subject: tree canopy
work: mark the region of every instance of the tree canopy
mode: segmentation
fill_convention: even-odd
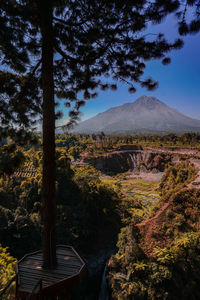
[[[153,59],[161,59],[164,65],[171,61],[166,55],[170,50],[180,48],[183,44],[179,39],[173,43],[169,43],[162,34],[152,35],[147,33],[148,25],[160,23],[164,17],[178,9],[180,1],[172,0],[161,1],[133,0],[129,1],[109,0],[94,1],[90,0],[46,0],[42,1],[6,0],[1,3],[0,11],[1,41],[0,49],[1,59],[0,81],[1,85],[0,113],[1,117],[1,133],[10,132],[14,134],[13,127],[21,135],[36,122],[37,115],[41,116],[43,123],[43,190],[44,246],[44,265],[51,266],[56,265],[55,249],[55,120],[61,113],[55,113],[55,96],[59,99],[64,99],[69,111],[70,121],[68,125],[73,125],[78,119],[80,106],[84,105],[86,99],[96,98],[99,87],[102,91],[108,88],[115,90],[117,81],[122,81],[128,83],[130,93],[135,91],[134,82],[153,90],[158,84],[150,78],[144,79],[143,75],[146,61]],[[108,83],[106,77],[110,78]]]
[[[181,3],[183,8],[181,9],[177,12],[177,16],[179,20],[179,33],[182,35],[191,34],[195,34],[200,31],[200,2],[197,0],[187,0]],[[189,11],[191,15],[190,18],[188,17]],[[192,15],[191,13],[192,10]]]
[[[54,91],[57,98],[66,100],[66,106],[72,106],[69,112],[72,122],[77,119],[80,106],[84,104],[84,100],[94,98],[97,94],[97,88],[105,89],[109,88],[116,89],[116,80],[128,82],[131,93],[135,91],[134,81],[150,89],[155,88],[157,83],[150,79],[142,79],[146,61],[152,59],[163,59],[164,64],[169,61],[165,56],[171,49],[178,48],[182,45],[180,40],[169,44],[161,33],[154,37],[144,31],[150,23],[159,23],[169,13],[178,8],[178,1],[169,0],[165,1],[86,1],[48,1],[48,7],[52,6],[53,46],[54,59],[53,63],[54,75]],[[1,95],[1,108],[2,126],[16,124],[25,128],[33,122],[37,113],[41,113],[42,96],[41,69],[42,34],[41,30],[42,16],[42,5],[40,1],[15,1],[6,0],[1,5],[0,11],[1,33]],[[108,85],[105,77],[113,78]],[[72,100],[75,105],[70,105]]]

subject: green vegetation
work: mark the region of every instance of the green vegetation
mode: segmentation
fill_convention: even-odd
[[[162,178],[160,185],[161,194],[166,200],[166,195],[170,192],[174,192],[175,190],[179,190],[185,186],[194,179],[197,174],[197,172],[194,166],[192,165],[187,161],[178,164],[177,166],[169,165],[165,172],[164,176]]]
[[[143,220],[148,214],[152,207],[159,203],[160,198],[158,190],[160,185],[156,182],[145,182],[141,179],[129,178],[124,175],[117,175],[119,176],[107,177],[101,177],[101,181],[106,184],[109,185],[120,195],[119,212],[123,224],[127,225],[131,222],[137,223]]]
[[[8,254],[7,248],[3,248],[0,243],[0,292],[1,292],[6,284],[12,279],[15,274],[15,272],[14,268],[16,263],[16,259],[11,256],[9,252]],[[3,300],[11,300],[13,299],[14,287],[13,283],[8,289],[2,299]]]
[[[90,135],[84,134],[67,134],[65,133],[56,135],[56,147],[64,149],[67,151],[68,155],[71,159],[75,160],[79,159],[82,154],[85,154],[90,156],[94,156],[117,150],[120,145],[137,145],[163,147],[182,147],[198,149],[200,148],[200,134],[196,133],[185,133],[182,135],[171,134],[163,135],[142,135],[144,134],[136,135],[116,136],[106,135],[102,132],[103,133]],[[23,154],[19,151],[23,149],[19,147],[17,152],[15,147],[12,143],[9,145],[6,144],[6,140],[4,140],[5,144],[1,148],[0,161],[3,163],[1,168],[6,165],[9,170],[9,166],[17,167],[17,163],[20,164],[20,158],[23,159],[24,158],[18,155]],[[32,137],[35,141],[34,150],[41,150],[41,136],[38,134]],[[16,156],[12,163],[9,163],[8,158],[10,158],[11,153]],[[31,145],[26,146],[26,150],[33,149]]]
[[[177,135],[172,133],[165,135],[143,135],[143,134],[120,136],[105,135],[103,132],[99,134],[94,134],[90,135],[78,134],[75,135],[71,134],[63,134],[57,135],[56,143],[57,147],[64,147],[68,150],[71,157],[75,160],[79,158],[81,154],[85,154],[89,156],[97,156],[106,153],[114,151],[118,149],[120,145],[134,145],[143,146],[166,147],[181,147],[199,149],[200,147],[200,134],[196,133],[185,133],[181,135]]]
[[[200,233],[198,225],[200,221],[199,208],[200,210],[200,194],[199,190],[193,189],[187,189],[186,184],[196,177],[196,172],[193,166],[186,163],[181,163],[176,166],[171,166],[167,169],[160,185],[161,199],[159,210],[156,214],[153,209],[150,216],[137,226],[133,217],[128,226],[122,228],[117,245],[119,249],[116,255],[112,257],[109,263],[109,281],[113,299],[199,299],[200,295],[198,287],[200,283]]]
[[[3,176],[3,174],[11,175],[16,169],[20,167],[24,160],[24,156],[22,152],[20,150],[22,149],[14,147],[14,144],[9,145],[5,144],[5,145],[0,147],[0,176]]]
[[[94,134],[90,135],[78,134],[77,135],[67,134],[57,135],[57,146],[65,147],[68,149],[73,146],[78,146],[80,153],[84,151],[90,155],[97,155],[105,153],[118,149],[119,145],[124,145],[122,144],[131,145],[141,145],[145,146],[168,147],[177,147],[200,148],[200,133],[185,133],[181,135],[177,135],[172,133],[165,135],[146,135],[140,134],[134,135],[118,136],[106,135],[101,133],[99,134]]]
[[[69,157],[67,151],[63,147],[57,148],[56,157],[56,191],[57,213],[57,238],[58,244],[65,244],[72,245],[82,255],[94,255],[102,249],[111,249],[115,246],[120,225],[120,219],[117,213],[119,198],[116,192],[110,187],[100,181],[99,176],[100,173],[91,166],[83,166],[79,168],[72,169]],[[4,172],[0,179],[0,234],[3,247],[8,246],[11,253],[15,257],[20,258],[25,254],[41,248],[41,185],[42,178],[41,173],[41,152],[33,149],[22,150],[24,160],[18,169],[13,169],[13,174],[9,175]],[[90,277],[85,283],[84,289],[91,293],[98,290],[99,279],[98,277],[92,288],[86,284],[92,281]],[[7,282],[3,281],[2,287]]]
[[[179,135],[172,133],[165,135],[154,135],[156,134],[150,135],[135,135],[134,138],[135,142],[141,145],[145,145],[158,146],[163,147],[161,146],[183,147],[187,147],[192,148],[190,147],[195,147],[195,148],[200,146],[200,134],[198,133],[192,133],[188,132],[190,133],[185,133],[181,135]]]
[[[92,167],[88,166],[84,166],[73,170],[70,165],[70,160],[66,151],[64,148],[57,148],[56,156],[57,174],[56,188],[57,208],[57,215],[58,239],[59,243],[72,244],[82,252],[93,251],[97,242],[100,237],[96,234],[102,232],[102,226],[112,228],[113,240],[118,228],[118,218],[115,207],[118,205],[118,196],[112,189],[99,180],[99,172]],[[23,152],[24,162],[22,166],[11,176],[4,174],[0,179],[0,225],[1,243],[9,247],[13,255],[20,257],[26,253],[38,248],[40,244],[41,218],[41,152],[31,149]],[[111,237],[106,237],[111,241]],[[102,234],[99,235],[103,238]]]
[[[103,248],[111,249],[115,247],[120,226],[123,226],[119,235],[117,246],[119,250],[115,256],[110,260],[109,281],[112,293],[113,299],[187,299],[193,295],[193,299],[200,297],[197,287],[199,283],[200,253],[199,213],[200,205],[200,193],[196,189],[188,190],[187,186],[195,177],[197,173],[194,167],[185,160],[175,166],[169,165],[165,172],[160,184],[153,182],[145,182],[140,179],[131,178],[126,174],[119,174],[115,176],[105,176],[91,166],[79,166],[76,162],[72,164],[70,159],[77,160],[82,155],[93,149],[93,155],[117,149],[118,145],[124,141],[126,137],[108,137],[103,134],[100,140],[96,135],[57,135],[56,169],[57,233],[58,243],[71,244],[83,255],[93,255]],[[6,144],[2,146],[1,159],[15,163],[11,164],[12,168],[1,168],[0,187],[0,234],[3,247],[8,246],[12,256],[19,258],[27,253],[40,248],[41,242],[41,170],[42,155],[39,142],[36,147],[14,148]],[[99,288],[99,278],[88,275],[83,282],[73,299],[79,299],[79,294],[84,293],[93,297]],[[159,218],[151,219],[161,210],[164,205],[168,205]],[[136,225],[142,222],[148,222],[140,227]],[[2,276],[8,279],[13,274]],[[8,281],[3,280],[2,287]],[[91,291],[91,281],[93,286]]]

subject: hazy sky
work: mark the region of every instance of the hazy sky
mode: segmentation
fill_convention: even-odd
[[[128,86],[125,84],[119,83],[117,91],[100,91],[98,97],[95,99],[86,101],[86,105],[80,109],[83,113],[81,120],[84,120],[89,118],[112,107],[121,105],[127,102],[132,102],[142,95],[152,95],[170,106],[191,117],[200,119],[200,33],[195,35],[184,37],[184,47],[180,50],[173,51],[168,55],[172,58],[172,63],[164,67],[160,61],[154,61],[148,62],[144,77],[151,77],[159,82],[159,87],[154,91],[150,92],[143,88],[136,86],[137,90],[133,95],[128,92]],[[160,32],[165,32],[168,40],[172,40],[177,37],[177,30],[173,16],[168,18],[162,25],[152,27],[148,29],[151,33]],[[66,114],[67,110],[65,108],[63,121],[67,118]],[[65,107],[61,106],[62,110]]]

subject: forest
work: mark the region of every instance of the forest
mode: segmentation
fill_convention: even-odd
[[[91,166],[86,166],[72,169],[70,161],[74,140],[79,144],[82,144],[77,137],[67,137],[65,141],[69,147],[57,147],[56,156],[56,173],[57,177],[56,186],[57,214],[57,239],[59,244],[71,244],[82,253],[87,256],[96,253],[99,249],[99,244],[106,244],[108,248],[114,245],[120,222],[117,212],[119,197],[115,191],[108,186],[102,183],[99,178],[99,172]],[[2,268],[1,283],[1,287],[9,277],[13,275],[14,259],[7,260],[5,247],[9,247],[9,251],[15,258],[19,259],[27,253],[37,250],[41,242],[41,209],[42,205],[41,200],[41,150],[39,144],[24,149],[20,148],[8,154],[8,147],[12,148],[11,144],[6,144],[1,146],[1,158],[6,164],[6,168],[1,168],[0,195],[0,229],[1,243],[3,247],[1,254],[3,264],[7,264]],[[108,236],[104,236],[101,231],[105,229],[109,231]],[[71,144],[66,141],[71,139]],[[9,164],[13,167],[9,169]],[[61,140],[57,140],[58,144]]]
[[[75,135],[68,133],[80,120],[82,108],[87,101],[98,97],[101,91],[115,91],[124,83],[129,93],[135,93],[137,88],[145,88],[151,92],[158,87],[158,82],[148,74],[148,62],[155,60],[165,66],[171,62],[170,54],[172,50],[180,50],[184,44],[184,36],[200,32],[200,6],[198,0],[133,1],[49,0],[40,1],[6,0],[0,3],[0,219],[0,297],[5,299],[27,300],[37,296],[46,299],[97,299],[100,291],[103,269],[107,280],[107,292],[112,299],[198,299],[199,231],[199,134],[190,132],[180,136],[172,133],[167,135],[106,136],[103,132],[95,135]],[[109,153],[116,153],[120,157],[119,151],[128,153],[127,162],[132,164],[130,169],[120,165],[120,172],[107,172],[86,160],[109,158]],[[171,40],[160,29],[169,16],[174,16],[176,31]],[[150,34],[148,29],[155,25],[161,25],[156,33]],[[64,126],[56,126],[63,116],[69,121]],[[19,260],[23,255],[39,249],[23,259]],[[131,153],[125,151],[126,147],[132,147]],[[87,265],[88,271],[81,282]],[[57,127],[64,133],[58,135]],[[77,251],[65,245],[73,245]],[[194,14],[188,18],[191,9]],[[42,132],[36,133],[40,127]],[[145,177],[154,178],[150,181]]]
[[[92,155],[97,156],[110,151],[116,150],[122,145],[140,145],[149,144],[161,149],[166,146],[180,147],[188,149],[199,149],[200,141],[200,135],[191,133],[178,136],[172,134],[164,136],[107,136],[102,133],[98,135],[83,135],[59,134],[56,138],[56,167],[57,239],[59,244],[72,244],[87,261],[102,251],[112,250],[116,253],[109,259],[107,274],[109,289],[113,299],[165,299],[188,299],[189,295],[194,295],[195,299],[199,298],[198,289],[199,243],[200,239],[198,226],[199,220],[199,203],[200,195],[198,189],[187,189],[187,185],[197,177],[197,171],[186,157],[176,165],[167,164],[161,180],[156,182],[146,182],[141,179],[129,178],[126,172],[112,176],[106,176],[89,164],[80,165],[81,156]],[[41,212],[42,207],[41,198],[42,167],[41,134],[36,134],[37,143],[24,147],[14,147],[10,138],[2,140],[1,147],[1,162],[0,201],[1,270],[1,288],[13,276],[15,262],[25,254],[38,249],[38,245],[41,244],[42,217]],[[79,295],[87,295],[87,299],[95,299],[99,293],[102,268],[98,274],[87,274],[71,299],[82,299]],[[168,206],[164,213],[155,221],[150,220],[167,202]],[[14,286],[9,289],[10,297],[4,299],[12,299]],[[93,281],[93,288],[89,287]]]

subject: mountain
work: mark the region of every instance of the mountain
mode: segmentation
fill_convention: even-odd
[[[108,109],[108,110],[78,124],[76,128],[72,131],[78,133],[97,133],[102,131],[109,134],[115,134],[119,133],[123,134],[134,133],[161,133],[174,132],[178,133],[194,131],[195,132],[200,132],[200,120],[193,119],[168,106],[161,101],[151,96],[141,96],[134,102],[124,104],[120,106]]]

